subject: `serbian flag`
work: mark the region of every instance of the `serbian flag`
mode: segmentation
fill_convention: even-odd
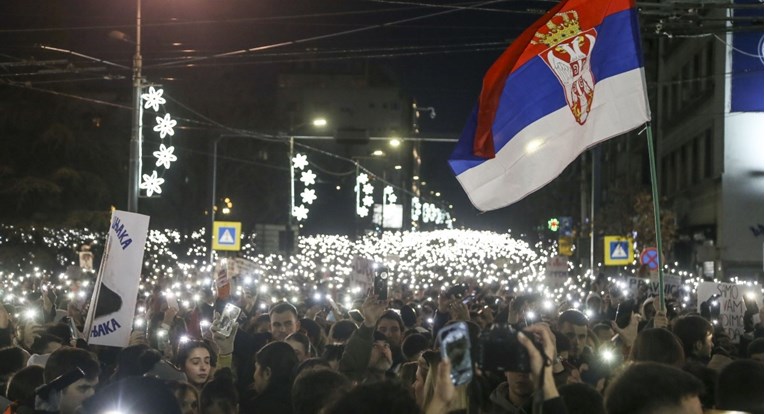
[[[637,17],[634,0],[564,0],[538,20],[517,38],[486,73],[477,107],[472,114],[449,161],[457,178],[475,207],[483,211],[494,210],[516,202],[550,182],[584,151],[591,146],[640,126],[650,120],[650,110],[647,100]]]

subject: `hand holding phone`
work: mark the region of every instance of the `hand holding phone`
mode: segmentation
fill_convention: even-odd
[[[218,333],[225,337],[229,337],[231,334],[242,309],[230,303],[227,303],[222,314],[213,323],[211,329],[213,332]]]
[[[383,300],[388,300],[388,274],[387,269],[383,268],[378,271],[376,271],[374,281],[374,293],[378,299]]]
[[[439,331],[438,338],[440,351],[443,359],[448,359],[451,363],[451,375],[452,383],[456,386],[466,384],[470,382],[473,376],[471,355],[470,350],[471,349],[468,329],[466,322],[459,322],[445,327]]]

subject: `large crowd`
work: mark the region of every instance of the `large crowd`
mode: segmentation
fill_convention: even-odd
[[[2,410],[7,413],[115,414],[164,413],[204,414],[217,413],[495,413],[698,413],[713,409],[763,413],[763,313],[758,307],[746,310],[745,331],[734,344],[706,312],[697,312],[640,292],[636,298],[605,277],[595,277],[589,285],[586,300],[575,310],[570,303],[533,292],[515,292],[468,282],[433,288],[425,295],[413,295],[389,285],[390,297],[375,287],[346,303],[333,301],[338,292],[300,297],[293,301],[266,302],[255,287],[219,290],[203,286],[194,302],[180,307],[170,288],[159,280],[148,295],[140,295],[129,346],[122,348],[89,345],[82,336],[89,301],[81,295],[57,295],[41,277],[24,280],[24,306],[0,305],[0,370]],[[461,331],[468,332],[462,342],[448,342],[447,334]]]

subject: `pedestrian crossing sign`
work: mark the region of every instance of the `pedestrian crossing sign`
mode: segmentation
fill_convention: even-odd
[[[240,251],[241,229],[241,222],[231,222],[215,221],[213,227],[213,233],[212,248],[216,250]]]
[[[604,236],[604,261],[606,266],[620,266],[633,264],[634,256],[633,243],[632,239],[620,236]]]

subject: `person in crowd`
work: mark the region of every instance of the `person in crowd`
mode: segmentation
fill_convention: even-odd
[[[671,330],[680,340],[683,346],[685,357],[687,361],[703,365],[707,365],[710,361],[713,347],[713,327],[711,323],[702,317],[697,315],[688,315],[677,318],[674,322]]]
[[[300,324],[297,309],[292,305],[286,302],[281,302],[274,305],[269,312],[269,316],[271,327],[271,333],[274,341],[284,341],[287,336],[300,330]]]
[[[214,378],[203,387],[199,399],[199,414],[239,414],[239,396],[234,383],[233,372],[228,368],[223,368],[215,372]]]
[[[693,376],[677,368],[668,365],[651,362],[633,363],[614,379],[608,388],[605,397],[605,406],[608,414],[702,414],[703,410],[699,396],[704,390],[702,383]]]
[[[741,411],[753,414],[762,414],[764,410],[763,402],[764,376],[763,363],[756,361],[743,359],[732,362],[723,368],[718,378],[715,395],[715,408],[722,410]]]
[[[146,414],[160,413],[165,414],[182,414],[181,407],[170,388],[165,382],[156,378],[148,377],[128,377],[106,386],[91,398],[84,402],[80,414],[100,414],[113,413]]]
[[[84,401],[94,394],[99,381],[99,375],[101,371],[98,359],[92,353],[82,349],[67,347],[62,347],[51,354],[44,369],[44,379],[47,384],[64,375],[80,369],[85,376],[68,385],[59,391],[51,391],[47,399],[43,398],[36,403],[36,409],[45,412],[58,412],[62,414],[75,414]]]
[[[588,320],[585,314],[575,309],[571,309],[563,312],[559,315],[557,324],[558,332],[566,336],[569,341],[570,347],[568,355],[568,361],[573,365],[578,368],[583,364],[588,362],[593,350],[586,346],[588,334]]]
[[[327,342],[326,332],[324,326],[313,320],[303,318],[299,321],[300,325],[300,332],[304,334],[309,340],[312,348],[315,352],[320,354],[322,353]]]
[[[290,394],[294,371],[298,364],[297,356],[291,346],[284,342],[271,342],[261,349],[255,356],[255,372],[253,378],[253,389],[256,394],[248,393],[243,401],[242,408],[244,412],[289,414],[291,410]]]
[[[20,370],[11,377],[5,391],[6,398],[13,403],[4,411],[4,414],[33,414],[35,406],[35,389],[44,384],[44,369],[36,365],[31,365]]]
[[[298,362],[302,362],[309,358],[314,356],[313,348],[309,339],[307,336],[299,332],[295,332],[287,337],[284,341],[293,348],[298,359]]]
[[[324,352],[321,357],[324,360],[328,363],[333,370],[338,371],[340,370],[340,361],[344,353],[345,349],[345,345],[327,345]]]
[[[314,368],[312,369],[307,369],[298,374],[293,384],[291,397],[292,401],[293,414],[319,414],[323,408],[338,399],[352,388],[352,384],[348,378],[338,372],[323,368]]]
[[[270,332],[270,327],[271,327],[269,315],[267,314],[263,314],[256,316],[251,316],[245,328],[245,331],[252,335],[262,333]]]
[[[386,372],[392,365],[392,357],[389,344],[385,335],[375,329],[376,322],[385,311],[386,301],[378,300],[375,296],[369,295],[361,307],[361,311],[364,317],[364,321],[362,325],[350,338],[342,355],[339,367],[341,372],[347,375],[350,379],[359,382],[385,380]]]
[[[199,394],[196,388],[187,382],[171,381],[167,381],[166,384],[173,394],[180,406],[182,414],[199,414]]]
[[[350,320],[341,320],[334,323],[330,329],[329,333],[328,338],[329,345],[345,345],[351,336],[358,328],[354,322]]]
[[[422,352],[429,348],[429,339],[423,335],[418,333],[408,335],[403,341],[401,347],[403,356],[407,362],[416,362]]]
[[[138,376],[143,375],[146,371],[142,369],[138,358],[146,351],[150,349],[147,344],[137,344],[121,349],[117,357],[117,364],[111,379],[114,381],[130,376]]]
[[[327,361],[322,358],[309,358],[299,363],[295,370],[295,378],[299,375],[304,371],[308,370],[324,368],[325,369],[333,370],[332,366]]]
[[[546,413],[566,413],[566,408],[556,388],[553,370],[553,363],[556,352],[555,336],[547,325],[538,323],[526,327],[516,335],[520,345],[528,352],[530,372],[505,372],[505,377],[507,381],[499,385],[490,396],[491,405],[489,409],[489,413],[531,413],[536,405]]]
[[[601,345],[605,343],[609,343],[613,337],[614,337],[615,333],[611,325],[602,321],[601,323],[597,323],[592,327],[592,331],[594,335],[596,335],[598,341]]]
[[[570,383],[557,388],[569,414],[606,414],[604,403],[602,395],[589,384],[579,383]]]
[[[341,397],[333,404],[324,410],[323,412],[327,414],[355,414],[362,411],[366,414],[387,414],[391,413],[404,414],[420,414],[421,412],[415,401],[401,384],[390,381],[378,381],[380,382],[367,383],[359,385]]]
[[[763,353],[763,338],[757,338],[750,343],[747,347],[746,353],[746,357],[755,361],[764,362]]]
[[[14,346],[11,346],[0,349],[0,389],[5,389],[8,379],[16,372],[27,365],[29,355],[25,350],[20,347]]]
[[[36,365],[44,367],[51,353],[60,348],[63,344],[63,339],[43,331],[39,336],[36,336],[30,348],[31,354],[29,359],[26,365]]]
[[[630,353],[629,359],[636,362],[646,362],[651,361],[665,364],[680,368],[684,367],[685,361],[685,357],[682,344],[678,338],[670,331],[663,328],[649,328],[643,330],[638,334]]]
[[[217,354],[211,345],[207,341],[189,340],[180,344],[173,363],[185,373],[190,384],[200,390],[203,386],[212,376],[214,369],[217,365]]]
[[[390,346],[393,359],[393,367],[398,367],[401,363],[406,362],[406,358],[403,355],[401,348],[404,330],[405,330],[403,321],[397,312],[391,309],[387,309],[378,319],[375,327],[376,331],[382,333],[386,338]]]

